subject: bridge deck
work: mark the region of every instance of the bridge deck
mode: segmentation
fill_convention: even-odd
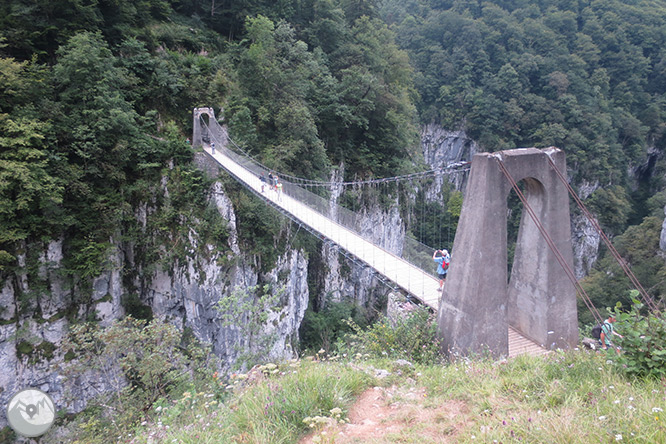
[[[378,272],[427,305],[437,310],[441,294],[438,290],[438,280],[434,277],[396,255],[370,242],[351,230],[337,223],[324,215],[293,198],[284,194],[278,197],[277,192],[267,189],[261,194],[261,181],[256,175],[239,165],[219,150],[212,154],[208,146],[204,150],[209,154],[222,166],[244,184],[303,223],[307,225],[360,259]]]
[[[351,253],[423,303],[437,311],[439,307],[441,294],[438,290],[438,280],[432,275],[409,263],[398,256],[370,242],[351,230],[337,223],[326,216],[285,194],[280,196],[266,185],[264,193],[261,192],[261,180],[254,174],[234,161],[218,149],[213,154],[208,146],[204,146],[204,150],[218,162],[221,166],[245,185],[278,207],[289,213],[295,218]],[[535,354],[543,348],[519,334],[516,330],[509,328],[509,356],[525,353]],[[435,268],[433,261],[433,273]]]

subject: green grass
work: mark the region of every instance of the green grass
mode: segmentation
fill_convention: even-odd
[[[457,443],[484,442],[581,443],[619,442],[666,443],[666,420],[661,409],[666,409],[666,388],[663,382],[655,380],[629,380],[615,370],[604,354],[596,354],[583,351],[552,353],[545,357],[522,356],[509,361],[462,360],[444,367],[431,367],[423,369],[419,383],[430,390],[430,399],[435,405],[451,399],[463,401],[470,412],[467,424],[462,430],[457,430]]]
[[[130,441],[136,443],[165,442],[192,443],[294,443],[309,430],[309,425],[303,421],[306,417],[319,416],[331,416],[330,411],[337,407],[345,412],[358,395],[372,383],[372,377],[347,365],[333,362],[312,362],[307,360],[284,364],[274,369],[264,366],[263,371],[253,372],[250,382],[242,376],[234,378],[230,387],[234,393],[229,401],[223,405],[206,403],[206,394],[186,394],[183,399],[176,401],[173,407],[161,408],[150,425],[138,428],[136,436]]]
[[[311,430],[305,418],[322,417],[312,423],[335,422],[331,410],[340,407],[345,418],[353,401],[366,389],[376,385],[425,390],[425,396],[416,399],[396,398],[418,412],[434,413],[436,421],[419,421],[420,415],[412,410],[404,419],[395,419],[401,430],[366,442],[383,443],[439,442],[441,435],[457,443],[608,443],[613,442],[666,443],[666,382],[653,379],[627,379],[604,355],[580,350],[555,353],[542,357],[519,357],[505,362],[486,359],[461,359],[446,365],[418,365],[399,376],[392,360],[344,361],[300,361],[265,367],[249,376],[241,375],[224,384],[230,392],[224,403],[217,403],[213,394],[185,393],[182,398],[153,408],[143,425],[139,426],[123,442],[142,443],[296,443]],[[393,375],[380,381],[371,376],[377,368],[388,369]],[[437,415],[437,411],[448,405],[457,408],[456,416]]]

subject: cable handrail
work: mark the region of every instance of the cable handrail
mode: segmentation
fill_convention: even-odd
[[[233,144],[235,148],[248,158],[267,171],[273,171],[281,177],[291,179],[292,182],[298,183],[302,186],[311,187],[359,186],[373,184],[380,184],[384,183],[406,181],[431,175],[444,174],[451,174],[469,171],[470,161],[462,161],[453,163],[437,168],[402,175],[372,179],[353,181],[323,181],[295,176],[270,168],[262,163],[241,147],[227,134],[226,139]],[[210,130],[203,117],[199,117],[202,126]]]
[[[386,228],[396,230],[392,236],[384,236],[384,231],[376,231],[376,225],[372,220],[346,208],[335,202],[304,189],[302,184],[289,181],[284,178],[295,178],[299,180],[307,180],[279,172],[273,169],[268,168],[248,155],[241,149],[242,155],[229,148],[226,142],[229,138],[226,130],[214,119],[210,119],[210,125],[201,119],[202,126],[207,130],[209,139],[216,144],[216,149],[223,153],[240,166],[252,173],[257,177],[266,176],[270,172],[276,173],[280,178],[283,185],[283,193],[291,197],[362,237],[369,240],[382,249],[403,259],[420,270],[433,270],[432,252],[443,247],[433,247],[420,242],[400,224]],[[352,185],[414,179],[412,178],[436,173],[442,169],[435,169],[413,175],[398,176],[368,181],[347,182],[346,185]],[[452,166],[447,174],[463,173],[469,170],[468,162],[458,162]],[[341,185],[341,182],[319,182],[317,186],[332,186]],[[396,237],[398,241],[390,245],[388,240]]]

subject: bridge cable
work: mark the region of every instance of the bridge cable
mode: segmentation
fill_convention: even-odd
[[[597,221],[585,206],[577,194],[569,184],[550,156],[548,152],[548,162],[556,173],[560,181],[566,186],[569,193],[574,199],[583,213],[590,222],[595,230],[597,231],[611,253],[640,294],[646,304],[656,314],[659,310],[658,306],[645,290],[625,261],[618,252],[600,226]]]
[[[530,216],[542,235],[544,239],[569,278],[580,294],[584,302],[597,322],[602,323],[603,319],[587,294],[576,278],[574,273],[564,259],[561,253],[533,210],[516,182],[506,168],[500,155],[496,154],[492,156],[495,157],[502,172],[510,182],[512,187],[518,196]]]
[[[251,160],[261,167],[268,171],[274,171],[282,178],[289,178],[292,182],[302,184],[302,186],[311,187],[350,186],[372,184],[378,184],[390,182],[405,181],[415,178],[433,175],[438,173],[445,174],[451,174],[469,171],[470,161],[462,161],[449,164],[441,167],[419,172],[396,176],[358,181],[347,181],[339,182],[321,181],[303,178],[278,171],[263,164],[243,149],[232,139],[227,134],[227,139],[247,158]],[[211,129],[200,116],[200,123],[212,134]],[[222,146],[222,142],[217,137],[213,136],[218,143]]]
[[[234,162],[248,171],[258,175],[267,170],[259,167],[259,163],[252,160],[251,156],[239,154],[229,149],[228,143],[229,139],[227,132],[216,120],[212,119],[209,126],[203,119],[199,119],[199,123],[207,132],[202,135],[205,142],[217,142],[219,151],[223,153]],[[468,166],[471,162],[460,162],[424,172],[388,178],[343,183],[335,182],[320,182],[319,185],[331,185],[335,186],[348,184],[354,186],[368,184],[372,189],[383,183],[394,182],[412,181],[416,178],[422,178],[434,174],[450,174],[445,169],[458,168],[451,173],[459,173],[471,170]],[[413,267],[422,271],[423,279],[429,274],[424,271],[424,262],[429,262],[423,258],[429,258],[432,248],[417,241],[415,237],[408,235],[403,238],[402,254],[387,252],[403,259]],[[375,271],[373,276],[392,288],[396,289],[399,287],[390,282],[391,278]],[[290,214],[284,211],[252,187],[247,187],[253,192],[284,214],[291,218]],[[353,232],[360,234],[359,228],[347,225],[350,221],[340,220],[334,220],[335,223],[341,223]],[[320,233],[313,231],[305,224],[303,226],[318,237],[322,237]],[[321,210],[305,201],[303,203],[320,212]],[[424,249],[428,251],[427,255],[422,254]],[[343,207],[340,207],[341,210],[350,211]],[[386,250],[389,246],[379,247]],[[294,188],[299,188],[297,184],[293,184]],[[315,195],[319,200],[324,198]],[[349,259],[354,257],[346,255]],[[198,139],[195,143],[202,142]],[[419,297],[417,292],[414,296]],[[206,140],[207,136],[211,139]],[[236,175],[231,173],[232,177]]]

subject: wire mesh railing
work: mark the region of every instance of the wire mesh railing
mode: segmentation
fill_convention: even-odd
[[[435,267],[432,257],[435,248],[421,243],[404,230],[397,230],[400,242],[393,242],[389,245],[383,231],[377,231],[367,217],[352,211],[334,202],[303,188],[292,181],[290,176],[275,174],[280,177],[283,193],[302,203],[308,207],[392,254],[401,258],[415,267],[434,276]],[[267,179],[272,170],[250,158],[244,153],[240,153],[230,148],[228,132],[214,118],[207,125],[205,121],[200,122],[204,130],[203,139],[211,143],[215,143],[215,148],[258,178],[262,176]],[[467,171],[458,169],[453,172]]]

